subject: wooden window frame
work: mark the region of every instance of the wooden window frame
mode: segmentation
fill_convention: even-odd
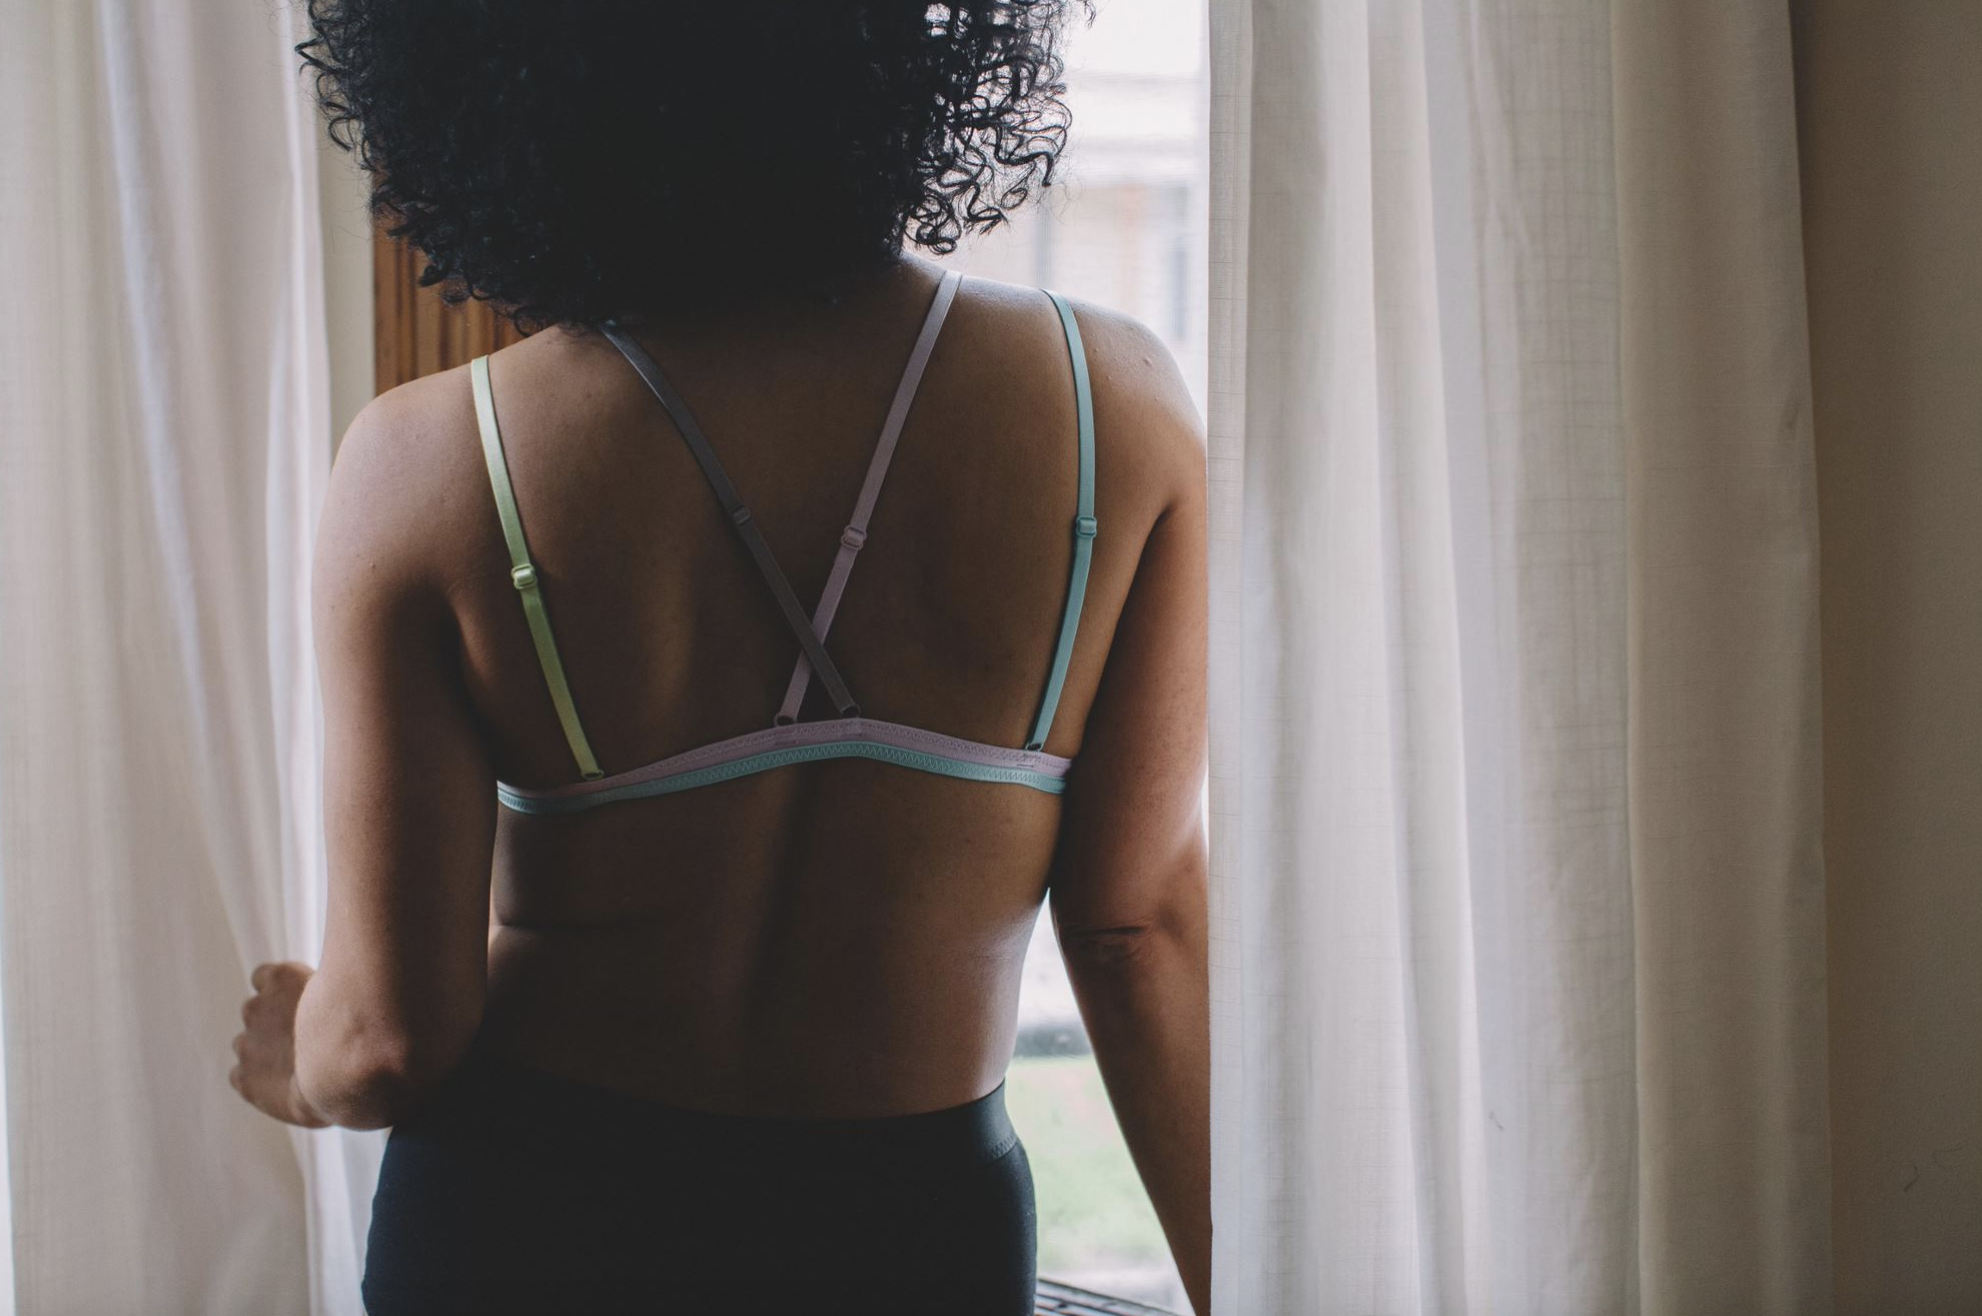
[[[466,364],[475,357],[521,340],[523,335],[487,301],[476,300],[457,306],[446,305],[435,287],[420,288],[416,282],[425,262],[422,254],[402,240],[387,236],[382,229],[375,232],[373,248],[375,391],[380,393],[424,375]]]

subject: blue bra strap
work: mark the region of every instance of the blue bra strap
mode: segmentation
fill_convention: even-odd
[[[1046,292],[1059,314],[1068,348],[1074,382],[1078,424],[1077,447],[1077,513],[1073,521],[1073,556],[1068,595],[1053,662],[1035,726],[1024,747],[1028,750],[1041,750],[1047,739],[1067,673],[1085,593],[1097,523],[1094,514],[1094,428],[1091,389],[1083,343],[1071,307],[1060,293]]]

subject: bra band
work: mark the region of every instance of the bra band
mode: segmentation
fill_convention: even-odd
[[[485,460],[511,563],[511,582],[520,594],[529,629],[559,722],[584,780],[598,779],[603,775],[584,734],[556,646],[535,568],[530,557],[498,429],[489,379],[488,356],[475,357],[470,368],[477,420]]]
[[[1024,747],[1028,750],[1042,750],[1049,732],[1066,679],[1083,602],[1098,525],[1093,514],[1094,490],[1094,431],[1091,390],[1083,343],[1071,307],[1060,293],[1047,291],[1060,317],[1069,354],[1076,397],[1077,423],[1077,509],[1072,525],[1073,553],[1068,594],[1053,662],[1035,726]]]
[[[498,783],[498,799],[514,812],[563,815],[618,801],[678,792],[793,763],[835,758],[860,757],[965,780],[1020,785],[1048,794],[1062,794],[1072,759],[972,741],[921,728],[863,718],[809,720],[790,725],[766,727],[694,748],[610,777],[547,788],[524,788]]]
[[[946,272],[938,287],[899,384],[853,512],[840,540],[840,546],[811,622],[822,643],[827,634],[857,554],[867,539],[866,530],[903,426],[927,364],[962,277],[960,270]],[[806,653],[800,652],[774,726],[796,723],[812,670]]]

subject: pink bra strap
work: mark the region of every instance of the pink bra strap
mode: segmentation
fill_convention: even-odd
[[[840,545],[812,620],[812,629],[822,642],[826,637],[858,552],[866,540],[866,529],[904,424],[935,343],[963,276],[953,269],[943,276],[926,316],[897,389],[851,517],[841,536]],[[813,669],[808,653],[800,651],[782,706],[773,723],[785,726],[796,721]]]

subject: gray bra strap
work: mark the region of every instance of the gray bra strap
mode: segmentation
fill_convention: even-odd
[[[787,622],[842,718],[860,715],[858,707],[769,548],[692,414],[647,352],[615,322],[608,321],[600,326],[603,333],[632,365],[669,414],[774,595]]]

